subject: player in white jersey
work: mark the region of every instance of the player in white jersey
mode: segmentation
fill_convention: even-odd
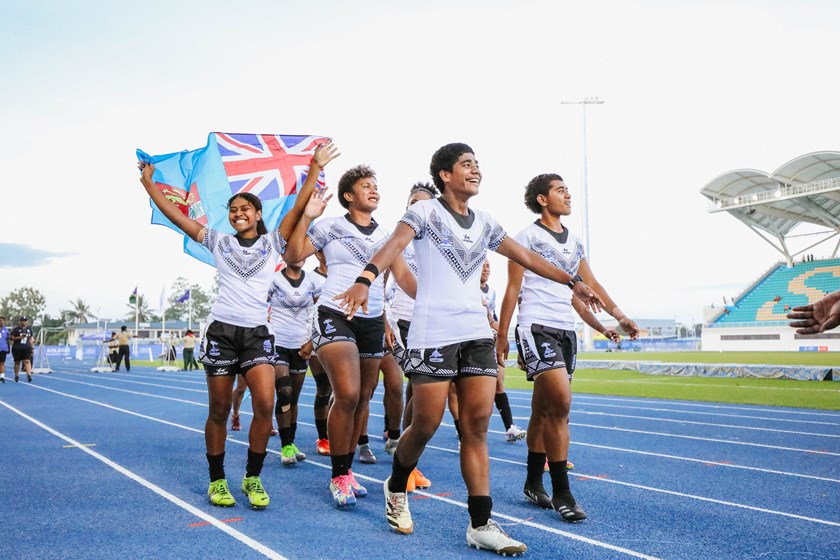
[[[332,390],[327,374],[313,349],[309,362],[309,367],[316,385],[316,394],[313,404],[313,411],[317,434],[316,449],[319,455],[329,456],[330,452],[327,427],[327,420]],[[320,293],[326,280],[328,268],[322,251],[316,251],[315,255],[319,265],[311,271],[312,281],[316,283]],[[313,307],[310,318],[311,332],[315,328],[317,317],[317,308]]]
[[[307,273],[302,270],[305,261],[289,262],[275,275],[267,297],[272,310],[270,325],[275,337],[275,411],[281,444],[281,461],[284,466],[291,466],[307,457],[294,443],[297,425],[298,401],[303,385],[310,355],[312,351],[310,314],[320,295],[322,283],[312,277],[318,274]]]
[[[247,376],[252,395],[253,419],[250,427],[247,467],[241,487],[253,508],[265,508],[269,503],[269,498],[263,487],[260,477],[271,429],[274,400],[273,339],[267,327],[267,296],[277,262],[306,202],[315,188],[320,170],[339,154],[330,141],[317,147],[312,158],[307,178],[292,209],[288,212],[277,231],[268,232],[262,220],[262,205],[260,199],[250,193],[235,194],[228,202],[229,223],[236,234],[225,233],[204,226],[183,213],[162,193],[153,180],[154,165],[142,162],[137,164],[142,173],[141,182],[153,202],[164,215],[190,238],[200,243],[212,252],[219,277],[219,294],[211,310],[207,327],[202,340],[199,359],[205,366],[209,399],[208,415],[205,426],[205,439],[210,476],[209,499],[216,506],[233,506],[235,502],[225,478],[224,462],[227,418],[230,412],[234,379],[239,372]]]
[[[496,386],[497,366],[494,343],[485,308],[478,297],[480,272],[488,250],[494,250],[557,282],[570,282],[574,278],[510,239],[498,223],[486,213],[468,208],[469,199],[477,194],[482,176],[472,149],[464,143],[444,145],[432,157],[430,171],[435,184],[442,193],[438,199],[415,203],[406,213],[385,246],[371,258],[371,264],[339,300],[351,318],[360,305],[365,308],[369,294],[368,284],[375,280],[379,268],[386,268],[413,241],[418,270],[415,304],[408,340],[409,360],[405,370],[411,374],[414,404],[412,423],[403,433],[394,457],[391,475],[384,485],[387,522],[399,533],[408,534],[414,531],[406,494],[407,481],[426,445],[440,424],[445,409],[450,383],[456,383],[462,425],[461,470],[468,492],[467,504],[470,517],[466,538],[469,545],[506,554],[519,554],[528,548],[512,538],[491,518],[492,503],[489,479],[489,458],[486,437]],[[601,300],[583,283],[577,283],[573,288],[582,300],[597,310]]]
[[[380,199],[375,173],[370,167],[361,164],[346,171],[339,180],[338,197],[340,204],[349,211],[344,216],[324,219],[317,222],[307,234],[311,220],[320,216],[332,195],[326,196],[321,192],[312,197],[288,244],[287,260],[300,260],[322,249],[329,269],[319,302],[317,321],[313,334],[314,347],[328,375],[334,396],[328,418],[328,429],[332,471],[330,490],[337,509],[351,509],[356,505],[356,497],[364,497],[368,492],[356,480],[352,470],[352,462],[357,442],[363,430],[371,396],[378,380],[379,363],[384,351],[384,329],[383,312],[384,290],[381,277],[373,286],[371,304],[354,318],[348,318],[333,299],[363,271],[371,257],[384,243],[388,236],[372,217]],[[398,281],[413,288],[414,278],[403,260],[399,259],[391,269]]]
[[[518,262],[509,262],[508,284],[503,300],[499,327],[501,332],[507,332],[515,305],[520,302],[516,338],[519,353],[526,367],[527,380],[534,382],[531,419],[528,429],[528,475],[524,491],[529,500],[542,507],[553,507],[565,521],[574,522],[585,519],[586,515],[570,491],[566,464],[569,444],[568,416],[571,403],[570,383],[574,370],[577,345],[573,307],[577,294],[565,286],[559,286],[525,269]],[[638,326],[622,312],[595,278],[586,260],[584,247],[579,238],[561,223],[561,217],[571,214],[571,197],[561,177],[555,173],[536,176],[527,184],[524,204],[533,212],[540,214],[540,218],[517,235],[516,241],[567,274],[590,285],[605,304],[604,308],[616,319],[623,330],[634,339],[638,336]],[[549,498],[542,483],[546,455],[552,481],[553,496]],[[497,339],[497,357],[502,364],[507,357],[509,345],[506,336]]]

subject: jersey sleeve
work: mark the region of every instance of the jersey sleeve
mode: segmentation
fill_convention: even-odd
[[[486,221],[486,229],[485,227],[487,244],[488,249],[496,252],[508,234],[505,231],[491,216],[484,214],[484,217]]]
[[[203,246],[215,255],[215,251],[214,250],[217,244],[220,232],[216,230],[206,226],[204,238],[201,244]]]
[[[329,243],[328,227],[323,220],[314,224],[307,233],[308,238],[316,250],[321,250]]]
[[[422,205],[416,204],[409,208],[399,222],[407,225],[412,228],[415,234],[414,239],[423,239],[426,227],[426,213],[422,209]],[[421,206],[421,209],[416,207]]]
[[[285,251],[287,243],[278,230],[274,230],[268,234],[271,243],[273,248],[278,254],[283,255]]]

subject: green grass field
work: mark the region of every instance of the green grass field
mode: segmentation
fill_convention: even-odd
[[[578,360],[616,360],[639,361],[656,361],[682,363],[716,363],[795,365],[822,366],[840,366],[840,356],[835,352],[701,352],[618,352],[578,353]]]

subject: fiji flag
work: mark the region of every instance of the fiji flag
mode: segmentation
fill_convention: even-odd
[[[263,220],[269,230],[278,228],[282,218],[293,205],[297,194],[305,181],[311,159],[316,147],[329,139],[322,136],[273,135],[265,134],[239,134],[214,132],[209,135],[207,146],[197,150],[151,156],[141,150],[137,150],[138,160],[155,164],[154,180],[158,188],[186,215],[202,224],[221,231],[234,232],[228,221],[227,202],[235,193],[250,192],[258,196],[263,204]],[[184,252],[208,264],[213,264],[212,254],[198,243],[185,237]],[[152,223],[164,225],[181,232],[150,203],[152,207]],[[319,185],[324,187],[324,176],[321,170]]]

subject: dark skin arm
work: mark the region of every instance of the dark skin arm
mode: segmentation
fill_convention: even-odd
[[[612,316],[616,319],[621,327],[633,341],[639,338],[640,330],[634,321],[627,317],[619,308],[606,291],[604,287],[598,282],[585,259],[581,261],[579,268],[579,274],[583,279],[601,298],[605,304],[604,309]],[[595,327],[585,319],[581,313],[581,318],[591,326]],[[604,332],[599,329],[595,329],[602,333]]]
[[[279,227],[279,233],[284,240],[288,240],[302,216],[309,200],[315,190],[319,173],[331,161],[341,155],[331,140],[326,142],[317,146],[313,155],[307,177],[295,201],[294,205],[283,218]]]

